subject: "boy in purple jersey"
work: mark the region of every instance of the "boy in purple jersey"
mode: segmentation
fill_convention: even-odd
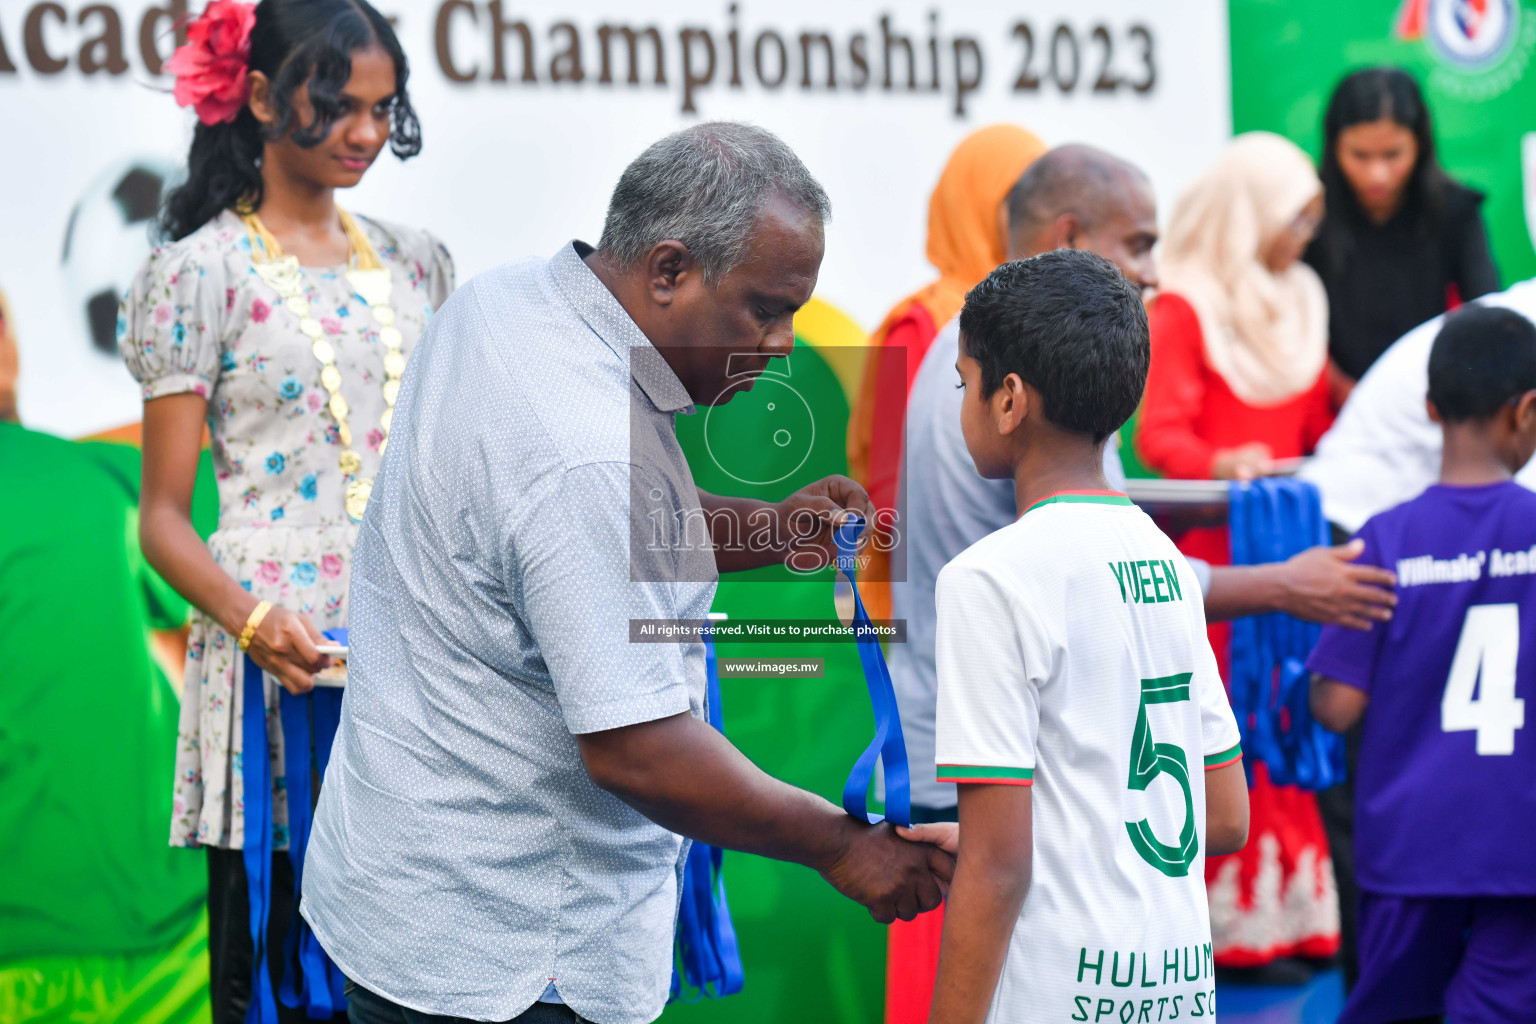
[[[1399,601],[1394,618],[1364,633],[1327,626],[1311,656],[1313,715],[1327,727],[1341,732],[1365,716],[1356,784],[1356,855],[1360,894],[1360,977],[1339,1022],[1357,1024],[1449,1019],[1457,1023],[1536,1021],[1536,728],[1526,733],[1525,703],[1536,696],[1536,494],[1511,480],[1536,451],[1536,325],[1512,310],[1471,306],[1447,318],[1430,354],[1428,407],[1445,434],[1440,481],[1416,498],[1368,520],[1359,533],[1366,546],[1360,561],[1396,569]]]

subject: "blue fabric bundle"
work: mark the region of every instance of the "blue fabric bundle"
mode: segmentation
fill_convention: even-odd
[[[676,936],[670,1001],[696,1002],[705,995],[718,998],[739,992],[744,984],[744,971],[726,897],[723,876],[723,850],[695,841],[686,857]],[[704,639],[707,679],[707,712],[710,725],[723,733],[721,698],[714,646],[707,628]],[[683,996],[684,982],[696,991],[692,997]]]
[[[1230,698],[1238,722],[1250,786],[1253,780],[1254,757],[1264,761],[1273,783],[1320,791],[1343,781],[1345,770],[1343,740],[1314,721],[1309,708],[1310,674],[1304,666],[1321,628],[1280,612],[1238,619],[1231,627]],[[1287,478],[1267,478],[1250,483],[1234,482],[1230,489],[1231,564],[1250,565],[1282,561],[1306,549],[1330,542],[1317,488],[1308,482]]]
[[[325,1020],[346,1009],[343,976],[299,914],[298,897],[302,884],[304,857],[312,824],[311,749],[323,780],[340,718],[342,689],[321,687],[299,697],[281,689],[279,700],[280,720],[285,743],[285,780],[289,809],[289,856],[293,867],[295,902],[283,953],[285,969],[280,995],[284,1006],[303,1008],[310,1019]],[[262,670],[248,653],[244,658],[243,773],[246,817],[243,857],[247,875],[251,933],[254,948],[252,991],[245,1024],[277,1024],[277,1011],[268,970],[266,926],[271,902],[271,864],[274,846],[268,737]],[[325,639],[344,646],[349,642],[345,628],[325,632]]]

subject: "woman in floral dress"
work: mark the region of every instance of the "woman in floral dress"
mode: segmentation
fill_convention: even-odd
[[[181,709],[171,844],[207,848],[214,1022],[243,1021],[252,990],[252,945],[245,866],[242,633],[264,677],[274,848],[268,945],[274,991],[293,901],[278,685],[303,694],[327,660],[316,650],[322,631],[346,625],[350,560],[362,511],[387,438],[389,414],[410,349],[453,287],[453,267],[444,246],[425,232],[347,215],[335,206],[333,190],[357,184],[386,143],[402,159],[420,151],[420,128],[406,94],[407,64],[388,21],[361,0],[265,0],[259,6],[216,0],[189,28],[189,41],[167,65],[177,76],[176,99],[199,114],[185,184],[169,198],[161,223],[171,241],[148,258],[123,302],[118,347],[144,394],[141,542],[148,561],[194,606]],[[204,546],[192,527],[188,511],[206,423],[220,494],[219,528]],[[303,1020],[304,1012],[278,1005],[279,1019]]]

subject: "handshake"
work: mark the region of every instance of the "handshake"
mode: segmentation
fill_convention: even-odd
[[[876,921],[886,924],[898,918],[904,921],[937,907],[947,894],[953,876],[958,845],[958,825],[952,823],[926,824],[902,829],[886,823],[871,826],[847,816],[839,833],[839,849],[828,865],[820,868],[820,873],[837,891],[865,906]]]

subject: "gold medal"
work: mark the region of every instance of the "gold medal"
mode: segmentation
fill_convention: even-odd
[[[348,281],[369,306],[384,306],[388,304],[392,291],[392,280],[389,270],[376,266],[370,269],[358,267],[350,269],[345,273]]]
[[[310,315],[310,304],[304,293],[303,271],[295,257],[286,256],[254,212],[241,214],[250,239],[254,269],[278,294],[285,307],[299,319],[299,330],[312,340],[312,353],[321,366],[320,381],[329,394],[328,408],[335,421],[342,450],[336,463],[348,481],[344,491],[345,510],[354,523],[362,520],[373,486],[372,478],[358,478],[362,468],[362,457],[352,448],[353,438],[347,419],[351,407],[341,393],[342,375],[336,364],[336,347],[324,337],[324,327]],[[394,406],[407,360],[401,350],[403,335],[395,325],[396,315],[390,304],[393,286],[391,272],[380,264],[373,246],[349,214],[337,208],[342,225],[351,245],[354,264],[345,274],[355,293],[369,306],[379,330],[379,339],[386,348],[383,359],[386,378],[382,390],[386,406],[379,421],[384,435],[378,442],[380,455],[386,450]]]
[[[345,490],[345,505],[347,513],[354,522],[360,522],[363,518],[374,482],[370,479],[360,479],[349,483]]]
[[[302,294],[302,270],[295,256],[272,256],[269,249],[269,259],[262,262],[253,262],[253,267],[266,282],[286,300],[290,297]],[[252,251],[254,257],[256,248],[253,244]]]

